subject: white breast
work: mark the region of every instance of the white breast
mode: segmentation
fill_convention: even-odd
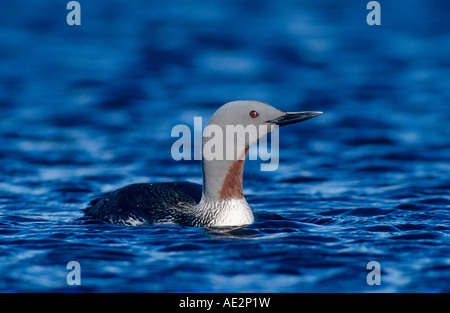
[[[254,216],[251,208],[245,200],[245,198],[240,199],[228,199],[216,201],[204,201],[204,199],[199,203],[198,208],[200,214],[207,216],[212,216],[212,219],[209,221],[207,226],[239,226],[251,224],[254,222]]]

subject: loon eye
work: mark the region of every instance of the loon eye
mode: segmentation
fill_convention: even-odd
[[[254,111],[252,111],[248,114],[253,118],[255,118],[259,116],[258,112],[257,112],[253,110]]]

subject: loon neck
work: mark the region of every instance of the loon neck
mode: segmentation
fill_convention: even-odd
[[[197,207],[197,211],[196,215],[200,224],[210,226],[234,226],[247,225],[254,222],[254,218],[252,210],[246,201],[243,194],[242,185],[243,169],[245,161],[249,148],[245,147],[240,150],[240,157],[236,160],[206,160],[204,157],[202,161],[203,179],[203,191],[201,200]]]
[[[242,184],[243,172],[245,160],[248,153],[249,147],[245,147],[239,152],[240,157],[236,160],[206,160],[204,157],[202,161],[203,181],[203,190],[202,199],[207,200],[217,201],[233,199],[244,199]]]

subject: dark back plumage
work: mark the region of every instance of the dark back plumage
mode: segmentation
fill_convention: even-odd
[[[107,221],[111,223],[125,225],[152,224],[163,224],[161,223],[188,225],[193,225],[195,217],[192,213],[196,205],[200,202],[202,195],[202,186],[198,184],[187,182],[171,182],[169,183],[146,183],[132,184],[121,188],[91,202],[89,207],[85,209],[85,214],[101,220]]]

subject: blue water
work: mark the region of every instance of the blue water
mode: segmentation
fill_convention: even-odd
[[[67,26],[65,2],[44,0],[34,2],[18,0],[3,3],[0,12],[0,292],[365,292],[450,292],[450,29],[448,1],[381,1],[381,26],[366,25],[366,1],[126,1],[112,0],[82,1],[82,26]],[[131,183],[185,180],[201,183],[201,161],[174,161],[169,153],[174,140],[169,133],[176,124],[193,125],[193,116],[202,116],[205,122],[221,104],[238,99],[258,99],[287,111],[318,110],[325,114],[309,121],[280,128],[280,165],[276,172],[260,172],[261,160],[245,162],[244,194],[256,213],[257,222],[245,228],[225,231],[168,225],[127,227],[108,224],[84,217],[82,210],[96,196]],[[69,286],[66,281],[68,261],[78,261],[81,267],[81,286]],[[366,264],[376,260],[381,266],[381,285],[368,285]]]

